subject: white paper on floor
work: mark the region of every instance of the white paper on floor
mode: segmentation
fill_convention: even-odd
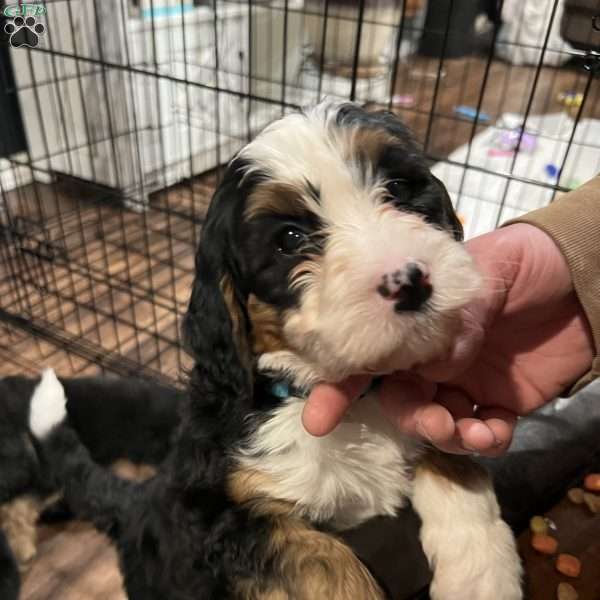
[[[536,148],[531,152],[520,151],[515,161],[513,155],[489,155],[490,149],[498,147],[498,139],[503,133],[522,126],[523,116],[506,112],[497,123],[474,137],[472,143],[463,145],[449,155],[448,160],[458,164],[439,162],[432,169],[433,173],[444,182],[465,225],[465,234],[467,238],[492,230],[499,224],[524,213],[547,205],[553,199],[553,190],[538,184],[556,184],[557,178],[548,173],[547,165],[551,165],[558,171],[565,158],[575,122],[565,113],[530,116],[526,124],[526,132],[536,137]],[[564,168],[559,175],[559,185],[570,188],[577,187],[600,173],[600,120],[585,119],[580,121],[575,131]],[[510,181],[511,167],[513,176],[526,178],[533,183]],[[461,166],[466,163],[471,167],[487,169],[488,173]]]

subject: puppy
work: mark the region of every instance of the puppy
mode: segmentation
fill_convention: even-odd
[[[356,401],[340,425],[323,439],[309,436],[301,425],[301,411],[310,388],[319,381],[337,381],[354,374],[385,375],[444,354],[456,330],[459,311],[480,289],[480,278],[461,243],[462,231],[444,187],[434,178],[406,128],[391,113],[368,113],[352,103],[320,105],[306,113],[289,115],[268,127],[232,160],[209,208],[196,258],[196,276],[183,329],[194,361],[182,420],[172,452],[155,479],[140,485],[119,481],[95,465],[67,425],[62,388],[50,372],[44,376],[39,402],[32,406],[31,427],[73,508],[111,536],[118,547],[127,591],[131,599],[356,600],[385,598],[384,591],[336,533],[378,515],[394,515],[409,498],[422,519],[422,543],[434,572],[430,595],[436,600],[516,600],[521,598],[521,569],[512,534],[502,519],[488,476],[466,458],[442,456],[397,432],[380,411],[376,385]]]
[[[52,517],[68,515],[68,507],[56,503],[60,495],[58,487],[40,461],[37,451],[29,433],[30,406],[40,380],[21,377],[6,377],[0,381],[0,599],[8,600],[16,597],[19,578],[17,569],[24,570],[36,554],[36,526],[41,513],[51,507]],[[166,457],[171,435],[179,419],[178,409],[181,393],[167,387],[131,378],[90,378],[62,379],[69,398],[67,409],[71,422],[83,443],[97,462],[107,465],[119,459],[127,459],[132,462],[156,465]]]

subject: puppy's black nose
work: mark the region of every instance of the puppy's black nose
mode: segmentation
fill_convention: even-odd
[[[394,302],[394,308],[396,312],[415,311],[421,308],[424,303],[431,297],[433,289],[430,283],[428,274],[422,265],[413,262],[407,264],[405,268],[383,275],[382,280],[377,290],[382,297]]]

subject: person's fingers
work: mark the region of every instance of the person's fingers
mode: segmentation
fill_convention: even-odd
[[[336,427],[353,400],[365,390],[371,379],[370,376],[352,376],[340,384],[318,384],[312,391],[304,407],[302,415],[302,423],[307,432],[318,437],[328,434]]]
[[[477,418],[483,420],[493,433],[495,440],[495,445],[484,453],[488,456],[498,456],[507,451],[512,441],[514,431],[517,421],[517,416],[512,412],[502,408],[494,408],[479,407],[476,412]]]
[[[442,385],[438,387],[434,402],[438,403],[449,412],[454,422],[454,430],[451,436],[447,439],[437,439],[434,445],[439,449],[447,453],[460,454],[469,454],[472,452],[464,448],[458,431],[456,425],[456,420],[472,417],[474,412],[473,404],[469,398],[460,391],[452,388],[448,388]]]
[[[515,414],[502,408],[477,408],[474,418],[468,418],[460,419],[456,422],[457,436],[462,447],[473,452],[487,456],[494,457],[503,454],[510,445],[517,419]]]
[[[464,393],[458,389],[440,385],[438,388],[435,398],[436,401],[447,408],[455,420],[474,416],[474,404],[470,398]]]
[[[493,432],[489,426],[484,422],[475,418],[465,418],[457,420],[456,425],[457,433],[461,444],[464,449],[474,453],[482,454],[487,452],[496,446],[496,440]]]
[[[457,432],[454,417],[447,408],[434,402],[415,400],[408,400],[400,402],[387,400],[382,402],[383,408],[390,420],[404,433],[411,436],[421,438],[435,447],[444,452],[456,454],[468,454],[472,452],[462,447],[460,438]]]
[[[462,455],[468,455],[473,454],[473,451],[467,450],[462,446],[460,438],[458,434],[458,430],[455,429],[455,433],[453,437],[447,442],[436,444],[436,447],[444,453]]]
[[[386,378],[382,383],[379,394],[381,405],[386,415],[401,432],[410,436],[423,438],[436,446],[449,442],[454,434],[454,420],[448,409],[432,400],[435,394],[436,386],[416,378]]]

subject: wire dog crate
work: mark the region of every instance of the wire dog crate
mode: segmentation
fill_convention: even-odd
[[[38,370],[42,363],[75,374],[100,368],[120,373],[135,373],[176,383],[186,364],[177,323],[185,308],[193,276],[193,256],[207,205],[223,164],[272,119],[326,97],[351,100],[396,111],[414,131],[439,177],[446,183],[469,237],[491,229],[506,219],[551,202],[555,195],[573,188],[600,172],[600,4],[583,0],[468,0],[356,0],[50,0],[26,3],[4,2],[0,53],[1,103],[0,138],[0,355],[5,370]]]

